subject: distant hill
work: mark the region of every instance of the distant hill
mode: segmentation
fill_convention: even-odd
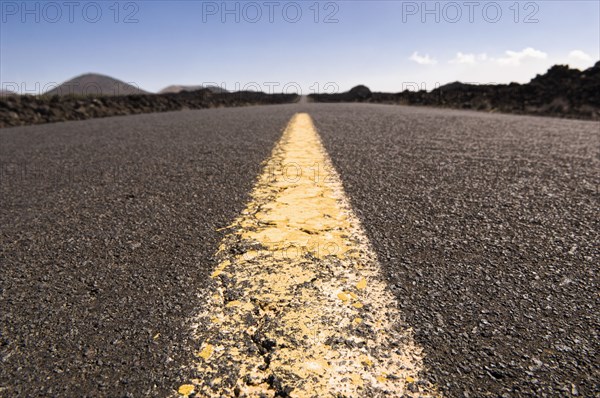
[[[126,83],[117,79],[101,74],[88,73],[76,77],[61,84],[57,87],[46,92],[45,95],[53,95],[66,96],[70,95],[81,96],[116,96],[136,94],[147,94],[149,93],[136,87],[134,83]]]
[[[225,93],[229,91],[217,86],[208,85],[202,86],[204,85],[187,85],[189,86],[181,85],[171,85],[159,91],[159,94],[175,93],[195,91],[203,89],[207,89],[214,93]]]

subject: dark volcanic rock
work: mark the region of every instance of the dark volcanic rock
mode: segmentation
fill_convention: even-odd
[[[366,102],[411,105],[422,105],[512,113],[556,116],[600,120],[600,61],[592,67],[582,71],[563,65],[555,65],[542,75],[538,75],[525,85],[516,83],[493,85],[478,85],[455,82],[444,85],[430,92],[424,91],[415,92],[406,90],[399,93],[372,93],[364,86],[357,86],[349,92],[336,94],[313,94],[309,96],[316,102]]]
[[[373,95],[370,89],[363,85],[359,85],[354,87],[348,92],[332,94],[311,94],[310,96],[317,102],[367,102],[371,99]]]
[[[229,91],[224,88],[213,85],[204,85],[206,86],[198,85],[193,86],[177,85],[171,85],[159,91],[159,94],[174,93],[179,93],[185,91],[195,91],[203,89],[209,90],[215,93],[225,93]]]
[[[161,112],[189,109],[267,104],[291,103],[298,100],[298,96],[294,94],[267,94],[260,92],[215,93],[208,88],[196,91],[183,91],[179,93],[155,94],[138,94],[123,96],[101,96],[95,97],[46,95],[42,96],[8,96],[0,99],[0,128],[5,127],[94,118],[111,116]]]
[[[363,85],[359,85],[352,88],[349,92],[349,94],[353,99],[358,100],[366,100],[372,97],[372,93],[370,89],[367,87]]]

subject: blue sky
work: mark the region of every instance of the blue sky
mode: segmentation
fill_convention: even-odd
[[[600,6],[598,1],[484,1],[430,2],[414,1],[266,1],[251,2],[154,1],[40,2],[3,1],[0,31],[0,77],[3,87],[18,85],[21,92],[36,91],[86,72],[103,73],[134,84],[146,90],[157,91],[171,84],[197,84],[213,82],[230,89],[258,87],[264,91],[295,91],[298,86],[302,92],[344,90],[362,82],[374,90],[393,91],[417,87],[431,90],[437,85],[457,80],[482,83],[515,81],[524,82],[558,62],[581,68],[592,66],[600,57]]]

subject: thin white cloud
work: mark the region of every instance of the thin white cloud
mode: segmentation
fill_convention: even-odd
[[[515,51],[507,50],[505,53],[506,57],[496,59],[496,63],[497,62],[502,65],[506,65],[519,66],[524,61],[530,59],[545,60],[548,56],[547,54],[539,50],[537,50],[531,47],[528,47],[520,51]]]
[[[568,58],[577,61],[591,61],[592,57],[588,54],[583,51],[579,50],[574,50],[569,53]]]
[[[461,52],[456,53],[456,57],[449,61],[449,63],[454,64],[475,64],[475,54],[464,54]]]
[[[572,50],[568,55],[567,59],[565,60],[571,67],[576,68],[583,70],[593,65],[594,61],[594,57],[585,52],[581,50]]]
[[[483,53],[479,54],[467,53],[458,52],[454,58],[448,62],[451,64],[461,64],[474,65],[479,62],[488,60],[487,54]]]
[[[437,60],[429,56],[429,54],[421,55],[416,51],[409,57],[409,61],[410,60],[417,63],[421,65],[433,65],[437,64]]]
[[[490,57],[485,53],[481,53],[477,54],[473,53],[469,53],[457,52],[455,57],[447,62],[450,64],[459,65],[476,65],[486,62],[490,62],[504,66],[518,66],[527,60],[545,60],[549,57],[545,52],[528,47],[520,51],[515,51],[509,50],[505,51],[505,56],[496,58]],[[580,57],[587,54],[578,52],[574,55]]]

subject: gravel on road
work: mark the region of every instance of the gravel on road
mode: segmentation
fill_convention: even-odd
[[[185,368],[194,362],[189,320],[205,297],[197,297],[216,264],[214,253],[225,232],[218,230],[231,222],[243,208],[262,165],[294,112],[309,112],[385,272],[387,281],[424,352],[427,374],[447,397],[600,397],[599,321],[600,205],[600,124],[591,122],[385,105],[302,104],[189,111],[120,117],[0,130],[0,396],[165,396],[192,374]]]
[[[600,123],[378,105],[346,105],[309,108],[356,213],[361,219],[409,324],[414,327],[417,343],[424,347],[426,363],[443,393],[451,397],[539,397],[600,396],[599,319],[600,208]]]
[[[276,106],[173,112],[0,130],[0,158],[2,165],[0,192],[0,397],[72,397],[101,396],[114,397],[165,396],[190,375],[183,367],[193,362],[188,320],[204,297],[197,297],[198,288],[207,280],[216,263],[213,257],[223,233],[216,230],[229,224],[242,210],[255,178],[293,113],[292,108]]]

